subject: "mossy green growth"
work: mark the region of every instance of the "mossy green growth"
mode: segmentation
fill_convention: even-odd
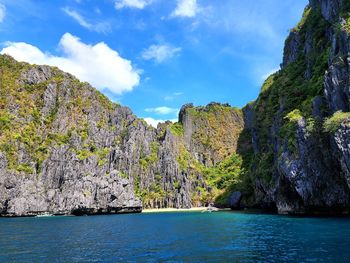
[[[290,121],[288,122],[296,123],[303,117],[299,109],[296,109],[292,111],[285,116],[284,119]]]
[[[109,110],[113,110],[114,108],[118,106],[118,105],[110,101],[105,95],[100,92],[101,91],[96,90],[96,95],[97,99],[101,104],[103,106]]]
[[[64,134],[58,133],[49,133],[48,135],[48,139],[53,142],[60,146],[64,145],[69,144],[71,136],[71,133]]]
[[[150,147],[151,153],[150,155],[146,156],[145,157],[142,150],[141,152],[141,156],[139,162],[143,170],[145,170],[147,169],[158,160],[158,156],[159,144],[158,142],[152,142]]]
[[[173,185],[174,189],[179,190],[181,186],[179,181],[177,180],[173,182]]]
[[[128,179],[129,178],[128,174],[122,171],[120,171],[119,174],[120,177],[124,179]]]
[[[187,150],[185,146],[181,144],[179,148],[179,154],[176,159],[180,167],[181,172],[182,171],[186,171],[189,168],[190,164],[193,160],[193,158],[189,152]]]
[[[243,114],[242,110],[230,106],[226,104],[211,103],[205,107],[195,107],[186,109],[186,114],[188,115],[188,119],[193,123],[192,128],[191,145],[200,145],[204,148],[212,151],[211,158],[212,165],[223,160],[237,150],[237,142],[244,127]]]
[[[92,108],[98,109],[101,114],[96,126],[100,129],[113,129],[107,119],[118,105],[109,101],[107,97],[94,89],[86,83],[81,82],[72,76],[64,73],[56,68],[50,68],[52,78],[36,84],[29,84],[22,80],[29,70],[35,70],[38,66],[15,61],[12,57],[5,55],[0,55],[0,151],[6,155],[8,169],[14,171],[19,169],[23,172],[31,172],[29,168],[25,170],[21,161],[20,155],[22,151],[39,175],[44,161],[50,156],[52,149],[59,147],[67,147],[71,151],[76,153],[79,160],[84,160],[93,154],[98,156],[98,163],[101,167],[107,160],[107,149],[95,146],[99,142],[93,142],[89,132],[94,127],[90,126],[97,120],[90,119],[88,115],[92,112]],[[48,88],[53,89],[53,105],[45,105],[45,93]],[[80,141],[84,144],[81,149],[71,142],[72,135],[80,135]],[[16,109],[10,113],[7,109]]]
[[[297,25],[290,31],[294,32],[299,32],[304,26],[307,21],[308,18],[311,12],[311,7],[307,7],[304,11],[303,15],[301,19]]]
[[[183,136],[184,132],[182,124],[178,122],[170,124],[169,128],[170,128],[171,133],[176,136]]]
[[[334,134],[339,128],[342,122],[347,119],[350,119],[350,112],[347,112],[337,111],[330,117],[325,120],[323,126],[325,132]]]
[[[281,138],[285,138],[287,140],[288,150],[292,153],[297,154],[298,152],[298,148],[296,134],[297,129],[298,125],[297,124],[299,120],[303,117],[299,109],[295,109],[289,113],[284,117],[285,122],[283,126],[282,126],[280,130],[279,135]]]
[[[0,131],[2,131],[9,130],[11,127],[11,119],[10,115],[6,112],[2,111],[0,111]]]
[[[98,164],[99,166],[103,166],[107,161],[108,154],[110,153],[110,149],[108,148],[101,148],[96,151],[96,155],[98,156]]]
[[[242,157],[236,153],[232,155],[215,166],[210,168],[204,168],[203,170],[206,180],[207,184],[212,187],[214,187],[220,190],[223,190],[233,185],[240,183],[242,172],[241,167],[242,169]]]
[[[16,169],[17,172],[23,172],[27,174],[32,174],[34,173],[34,169],[29,165],[27,164],[21,164],[17,166]]]
[[[350,17],[346,19],[342,25],[341,23],[341,29],[345,30],[349,35],[350,33]]]
[[[94,154],[94,153],[87,149],[81,149],[83,150],[78,150],[76,153],[76,157],[81,161],[82,161],[88,158]]]
[[[344,19],[344,23],[340,24],[335,24],[338,25],[339,25],[341,29],[345,30],[349,35],[350,33],[350,2],[348,1],[343,1],[341,13],[340,11],[340,17]]]

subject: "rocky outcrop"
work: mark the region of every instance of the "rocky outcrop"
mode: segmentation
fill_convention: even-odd
[[[249,109],[249,126],[246,120],[246,128],[250,132],[255,152],[254,162],[258,163],[251,172],[252,177],[256,184],[255,191],[257,206],[274,209],[283,214],[337,214],[350,212],[349,163],[348,121],[343,121],[338,130],[335,134],[324,129],[324,122],[338,111],[348,112],[350,107],[349,94],[349,34],[346,30],[345,22],[341,16],[350,12],[348,4],[340,0],[311,0],[310,5],[306,8],[302,21],[291,33],[286,42],[282,70],[270,78],[264,85],[266,92],[261,94],[254,106]],[[301,90],[306,87],[301,93],[293,93],[292,88],[304,83],[297,89]],[[267,104],[274,100],[273,108],[268,108]],[[278,101],[279,109],[275,106]],[[290,79],[291,85],[287,86]],[[265,166],[270,168],[260,169]]]
[[[332,22],[336,21],[339,17],[339,12],[340,12],[343,5],[346,0],[310,0],[310,6],[315,9],[320,9],[323,16],[327,21],[331,21]]]
[[[342,211],[347,212],[350,206],[350,191],[343,174],[339,172],[338,161],[333,152],[331,145],[326,145],[321,140],[322,135],[314,136],[307,134],[306,127],[306,119],[300,119],[298,123],[297,140],[298,138],[298,153],[297,158],[287,151],[283,152],[278,161],[278,166],[280,175],[276,189],[276,205],[279,212],[292,214],[299,213],[326,212],[331,211],[336,208]]]
[[[325,80],[325,97],[327,101],[328,106],[332,113],[340,110],[346,112],[344,111],[349,111],[350,98],[349,81],[349,56],[348,56],[350,49],[349,45],[350,39],[348,33],[344,31],[342,31],[333,36],[332,43],[332,50],[330,59],[332,62],[329,67],[326,73]]]
[[[336,133],[334,137],[334,140],[338,151],[341,169],[341,172],[345,179],[348,187],[350,187],[350,120],[348,119],[344,121],[343,122],[339,129]]]
[[[212,166],[218,163],[231,154],[237,151],[237,147],[238,139],[243,129],[244,125],[243,115],[241,111],[232,107],[227,104],[211,103],[204,107],[197,107],[195,108],[190,104],[183,106],[179,115],[179,120],[183,127],[184,131],[184,142],[187,149],[200,163],[206,166]]]
[[[340,116],[338,111],[350,112],[350,43],[348,19],[350,11],[349,4],[342,0],[311,0],[300,23],[291,32],[286,42],[281,70],[269,77],[264,84],[257,100],[242,109],[236,109],[227,104],[213,103],[200,107],[189,104],[184,105],[180,110],[178,123],[165,122],[154,129],[135,116],[129,108],[114,104],[88,84],[80,82],[71,75],[47,66],[33,66],[15,61],[7,56],[0,56],[1,75],[0,110],[0,216],[25,216],[45,213],[58,214],[97,214],[131,212],[139,212],[143,208],[160,208],[167,207],[184,208],[207,205],[219,200],[221,205],[235,209],[252,206],[276,211],[283,214],[335,214],[350,213],[350,120]],[[325,129],[327,121],[331,122],[332,129]]]
[[[241,192],[235,191],[237,192],[234,192],[230,195],[229,200],[229,207],[233,210],[240,209],[241,206],[240,205],[242,197],[242,196]]]
[[[130,109],[110,102],[107,98],[86,83],[81,83],[71,75],[47,66],[33,66],[18,62],[7,56],[0,56],[3,83],[0,95],[0,122],[5,124],[0,130],[0,216],[22,216],[46,213],[57,214],[95,214],[133,212],[139,212],[143,208],[161,208],[166,207],[189,208],[195,205],[207,205],[211,200],[202,198],[212,191],[205,178],[202,169],[212,166],[236,151],[238,136],[243,126],[243,122],[240,111],[229,106],[213,103],[205,107],[195,107],[190,104],[183,107],[179,115],[180,123],[174,124],[169,122],[160,125],[156,129],[134,116]]]
[[[291,32],[289,38],[287,39],[284,51],[283,61],[282,68],[286,67],[287,66],[296,60],[298,56],[298,52],[301,44],[301,41],[300,36],[298,32]]]

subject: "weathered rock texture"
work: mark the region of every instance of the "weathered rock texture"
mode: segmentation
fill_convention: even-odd
[[[338,111],[348,112],[350,104],[349,78],[350,80],[349,63],[350,46],[348,22],[350,7],[349,1],[335,0],[311,0],[300,23],[291,32],[286,42],[282,69],[273,75],[266,81],[258,98],[253,104],[245,109],[246,115],[246,128],[251,134],[254,151],[254,157],[250,160],[251,164],[250,174],[255,184],[255,205],[276,210],[280,213],[297,214],[329,214],[350,213],[349,163],[349,120],[344,117],[340,120],[333,114]],[[336,132],[327,130],[324,123],[328,119],[334,123]]]
[[[178,123],[162,123],[155,129],[133,115],[129,108],[114,104],[86,83],[81,83],[71,75],[47,66],[33,66],[18,62],[7,56],[0,56],[0,216],[22,216],[46,213],[61,214],[91,214],[129,212],[138,212],[143,207],[189,207],[214,203],[235,209],[251,206],[270,209],[287,214],[337,214],[350,212],[350,56],[350,2],[343,0],[311,0],[299,24],[293,29],[286,41],[281,69],[267,79],[257,100],[240,110],[225,104],[211,103],[204,107],[195,107],[190,103],[181,108]]]
[[[209,198],[202,198],[212,192],[202,171],[205,166],[212,166],[235,152],[237,147],[237,139],[244,125],[241,111],[227,105],[211,104],[206,107],[195,107],[183,108],[181,112],[181,122],[176,124],[168,123],[159,125],[158,129],[153,128],[140,119],[136,118],[128,108],[112,103],[100,93],[85,83],[81,83],[72,76],[57,69],[45,66],[34,66],[17,62],[8,56],[1,56],[0,129],[0,216],[21,216],[47,213],[58,214],[93,214],[131,212],[138,212],[143,207],[189,207],[210,203]]]

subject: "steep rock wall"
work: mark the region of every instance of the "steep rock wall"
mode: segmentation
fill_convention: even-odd
[[[292,31],[286,42],[282,69],[266,81],[257,100],[253,106],[251,126],[247,128],[251,133],[255,154],[252,160],[256,165],[251,174],[256,183],[255,189],[256,205],[276,210],[280,213],[296,214],[313,213],[329,214],[348,213],[350,209],[350,195],[347,172],[347,154],[349,146],[346,139],[349,105],[349,33],[347,27],[349,12],[349,4],[345,1],[315,0],[305,9],[303,19]],[[330,125],[334,126],[331,130]]]

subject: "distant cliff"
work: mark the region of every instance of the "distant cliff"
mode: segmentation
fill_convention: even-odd
[[[252,102],[241,110],[226,104],[211,103],[203,108],[188,104],[181,107],[178,123],[163,123],[154,128],[132,114],[128,108],[112,103],[88,84],[79,82],[76,78],[55,68],[20,63],[5,55],[0,57],[0,216],[24,216],[44,213],[63,214],[92,214],[138,212],[143,208],[182,207],[200,206],[214,203],[218,206],[235,208],[250,207],[264,208],[287,214],[341,214],[350,212],[350,50],[350,2],[343,0],[311,0],[305,10],[301,21],[291,31],[286,41],[281,69],[266,80],[256,101]]]
[[[1,74],[0,113],[0,214],[9,216],[41,214],[47,212],[57,214],[91,214],[141,211],[143,201],[143,207],[190,207],[194,205],[204,205],[214,201],[215,196],[224,191],[224,185],[217,187],[215,182],[211,182],[206,170],[235,153],[237,146],[236,142],[244,126],[242,112],[227,105],[211,104],[206,107],[194,107],[188,105],[181,110],[180,123],[167,123],[159,125],[158,129],[153,128],[140,119],[136,118],[129,109],[113,103],[88,84],[79,82],[76,78],[55,68],[20,63],[6,55],[0,56]]]

